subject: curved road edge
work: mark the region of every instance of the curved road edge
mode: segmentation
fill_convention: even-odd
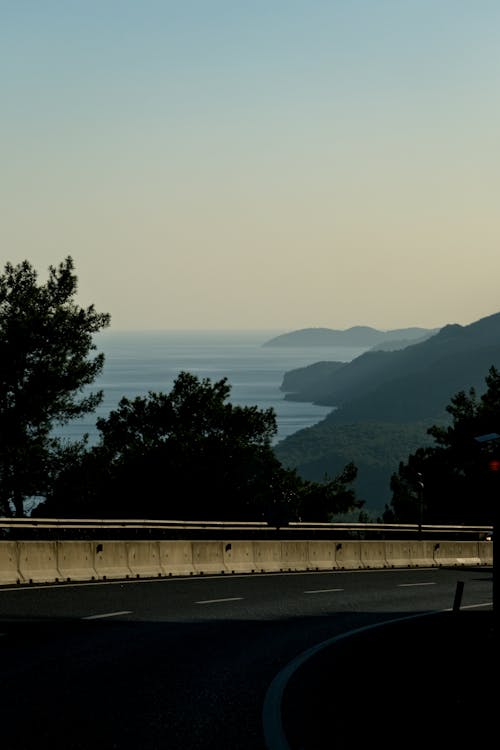
[[[265,696],[262,713],[262,720],[265,743],[267,750],[291,750],[283,727],[282,708],[283,698],[286,687],[294,674],[313,657],[323,650],[338,643],[343,640],[389,625],[395,624],[452,611],[451,607],[392,618],[348,631],[321,642],[299,654],[278,673],[270,684]],[[480,605],[473,605],[469,608],[488,607],[492,604],[488,602]]]

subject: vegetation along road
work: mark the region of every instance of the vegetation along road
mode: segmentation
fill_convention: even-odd
[[[398,618],[453,607],[458,580],[464,583],[462,609],[492,608],[492,569],[441,569],[437,568],[258,575],[8,587],[0,588],[0,704],[3,718],[2,747],[6,750],[107,748],[153,750],[162,748],[268,750],[282,747],[275,719],[280,716],[280,691],[276,689],[276,677],[284,674],[296,658],[315,645],[350,631]],[[363,701],[370,700],[370,690],[351,695],[363,715]],[[341,685],[334,678],[329,684],[334,707]],[[365,674],[362,679],[376,690],[376,675]]]

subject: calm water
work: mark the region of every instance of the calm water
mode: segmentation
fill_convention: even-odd
[[[96,435],[95,420],[97,416],[106,416],[118,403],[122,396],[133,397],[147,395],[148,391],[168,392],[179,372],[186,370],[214,381],[227,376],[231,389],[230,402],[241,405],[256,405],[262,408],[272,407],[277,414],[278,431],[276,442],[295,432],[318,422],[331,411],[330,407],[285,401],[280,388],[285,371],[324,360],[350,361],[367,349],[347,347],[285,348],[263,347],[263,343],[284,331],[200,332],[194,331],[116,332],[106,331],[99,335],[96,342],[98,351],[104,352],[106,358],[103,373],[94,386],[104,391],[103,403],[95,413],[64,428],[64,434],[77,439],[87,431],[93,441]]]

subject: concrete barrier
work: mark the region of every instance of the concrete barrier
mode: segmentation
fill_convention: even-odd
[[[205,542],[197,541],[192,541],[193,555],[193,567],[198,574],[222,574],[227,572],[223,554],[223,542],[215,541],[209,541]]]
[[[407,542],[385,542],[385,554],[388,566],[391,567],[411,567],[411,559],[410,544]]]
[[[427,567],[476,565],[493,566],[493,543],[489,541],[480,542],[418,541],[413,542],[343,541],[261,541],[241,540],[228,542],[220,541],[112,541],[92,542],[82,541],[44,542],[26,541],[18,542],[0,541],[0,585],[27,583],[137,578],[141,577],[180,576],[211,574],[321,570],[348,570],[390,567]]]
[[[308,570],[310,569],[309,560],[309,543],[306,541],[283,541],[282,544],[281,551],[282,569],[290,571]]]
[[[99,577],[94,566],[94,543],[85,541],[65,541],[61,542],[57,542],[57,566],[63,580],[70,581],[76,580],[85,581],[95,580]]]
[[[193,553],[191,541],[159,541],[159,553],[161,570],[165,576],[190,576],[196,573],[193,563]]]
[[[16,542],[0,542],[0,584],[15,584],[24,582],[24,578],[19,571],[18,554],[18,546]]]
[[[478,543],[470,541],[462,542],[447,542],[440,543],[435,553],[435,558],[438,565],[443,566],[460,566],[481,565],[478,549]]]
[[[127,542],[123,541],[104,541],[100,542],[94,542],[94,566],[99,579],[124,579],[132,577],[132,573],[128,565]]]
[[[433,542],[416,541],[418,542],[410,542],[410,559],[412,567],[434,567],[438,565],[438,563],[435,557],[436,546],[439,543]]]
[[[361,546],[362,542],[345,541],[336,543],[336,561],[339,569],[360,569],[364,567],[361,557]]]
[[[493,566],[493,545],[492,541],[478,542],[478,554],[482,565]]]
[[[273,572],[282,570],[281,542],[277,541],[256,541],[254,544],[254,557],[256,570],[263,572]]]
[[[385,542],[381,541],[365,541],[360,544],[361,558],[360,558],[364,568],[371,569],[384,568],[389,567],[386,557],[385,546]]]
[[[137,578],[146,577],[160,577],[164,574],[161,566],[159,545],[159,541],[127,541],[128,565],[132,575]]]
[[[338,568],[335,556],[336,543],[333,541],[309,541],[309,561],[310,569],[315,570],[334,570]]]
[[[26,583],[47,582],[57,582],[62,580],[63,578],[57,566],[57,542],[53,542],[24,541],[18,543],[18,553],[19,573]]]
[[[251,541],[232,541],[223,543],[223,558],[226,570],[230,573],[251,573],[255,572],[256,568],[254,556],[254,543]]]

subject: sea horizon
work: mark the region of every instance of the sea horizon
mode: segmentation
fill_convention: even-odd
[[[256,406],[262,409],[274,408],[278,428],[274,444],[294,433],[319,422],[332,411],[332,407],[319,406],[306,402],[287,401],[280,387],[286,372],[321,361],[349,361],[365,351],[367,347],[264,347],[265,343],[281,329],[183,329],[115,330],[108,329],[95,336],[96,352],[104,352],[105,360],[102,372],[88,391],[103,390],[103,400],[95,412],[65,426],[58,433],[69,439],[79,439],[87,432],[91,443],[96,441],[98,435],[95,424],[97,417],[106,417],[118,404],[121,398],[146,397],[149,392],[169,392],[177,376],[183,371],[191,372],[201,378],[208,378],[213,382],[226,378],[231,389],[228,401],[243,406]]]

